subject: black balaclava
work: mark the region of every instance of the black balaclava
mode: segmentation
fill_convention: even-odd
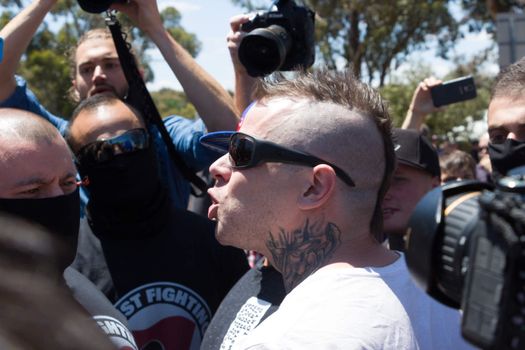
[[[59,239],[67,244],[70,259],[69,264],[73,261],[76,253],[77,247],[80,216],[80,204],[79,189],[69,194],[55,197],[45,198],[17,198],[13,199],[9,198],[0,198],[0,210],[19,217],[28,221],[39,224],[49,231]]]
[[[154,149],[151,145],[146,149],[117,155],[111,160],[91,165],[78,164],[79,171],[83,179],[87,179],[87,187],[90,197],[87,207],[87,215],[90,226],[96,235],[117,238],[135,238],[156,233],[164,225],[168,215],[169,203],[167,193],[160,180],[157,157]]]
[[[492,166],[493,176],[497,179],[506,175],[508,171],[514,168],[525,165],[525,141],[517,141],[513,139],[506,139],[504,143],[498,144],[493,144],[489,143],[489,154]]]

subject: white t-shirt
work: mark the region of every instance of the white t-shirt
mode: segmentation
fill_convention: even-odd
[[[473,349],[460,336],[460,315],[458,311],[440,304],[428,296],[413,283],[407,269],[403,255],[397,261],[388,266],[380,268],[336,268],[324,267],[307,278],[288,294],[277,311],[250,333],[235,344],[234,349],[415,349]]]

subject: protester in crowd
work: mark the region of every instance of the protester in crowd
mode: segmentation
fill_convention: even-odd
[[[97,95],[84,100],[74,111],[67,134],[67,140],[75,155],[80,175],[91,196],[86,210],[89,224],[100,240],[103,254],[117,294],[116,306],[126,317],[140,349],[151,343],[163,349],[198,348],[204,332],[221,301],[233,285],[248,269],[244,251],[230,247],[222,247],[213,236],[214,225],[210,220],[175,206],[168,199],[158,175],[155,146],[148,137],[143,120],[138,111],[113,96]]]
[[[456,150],[448,154],[439,156],[439,160],[441,171],[441,182],[444,183],[451,181],[470,180],[476,179],[476,162],[470,154],[460,150]]]
[[[72,348],[82,350],[109,350],[115,348],[97,325],[72,297],[71,293],[63,283],[61,261],[68,257],[61,242],[44,230],[36,226],[2,213],[0,217],[0,273],[2,277],[0,284],[0,348],[24,350],[39,349],[68,350]]]
[[[523,99],[525,84],[525,56],[515,63],[508,66],[499,73],[494,84],[488,109],[488,132],[490,140],[488,147],[492,168],[492,176],[496,180],[505,175],[512,169],[525,165],[525,102]]]
[[[261,322],[278,309],[286,294],[281,273],[275,269],[263,255],[250,249],[247,254],[249,264],[251,268],[235,285],[225,297],[213,318],[205,334],[201,348],[203,350],[231,349],[237,340],[251,332]],[[227,37],[228,47],[234,68],[235,78],[235,102],[239,111],[245,111],[252,102],[257,79],[250,76],[238,58],[238,48],[242,39],[246,33],[241,30],[241,25],[249,20],[250,15],[244,14],[230,18],[230,25],[231,30]]]
[[[437,153],[428,139],[415,130],[407,129],[394,129],[393,136],[398,164],[383,203],[384,232],[387,236],[390,248],[399,251],[404,251],[406,230],[412,211],[423,196],[432,189],[440,184],[440,167]]]
[[[478,157],[479,161],[476,165],[476,177],[479,181],[488,182],[492,182],[491,175],[492,169],[488,150],[489,138],[488,131],[480,137],[478,144]]]
[[[202,120],[193,121],[177,116],[171,116],[163,120],[178,152],[188,166],[195,170],[206,168],[218,156],[202,148],[197,139],[207,130],[234,129],[238,120],[232,98],[220,84],[203,70],[180,44],[175,41],[163,27],[156,1],[146,0],[132,0],[127,2],[115,2],[111,7],[126,14],[156,45],[182,85],[189,100],[194,105]],[[45,16],[57,2],[57,0],[35,0],[6,25],[0,32],[6,48],[4,58],[0,66],[0,107],[11,107],[29,110],[46,118],[63,133],[67,127],[67,121],[51,114],[40,103],[26,85],[23,79],[15,76],[15,71],[20,59]],[[115,94],[122,99],[127,94],[128,86],[120,65],[114,43],[108,30],[96,29],[85,33],[73,51],[71,64],[73,68],[72,77],[72,86],[73,94],[79,100],[101,93]],[[154,136],[153,140],[156,144],[163,181],[169,189],[171,198],[179,208],[187,208],[190,185],[170,159],[158,132],[154,126],[151,131]]]
[[[69,148],[57,130],[47,121],[29,112],[13,109],[0,108],[0,210],[39,224],[49,230],[67,246],[67,258],[60,261],[64,280],[75,298],[99,323],[115,344],[122,349],[136,349],[134,340],[126,326],[126,319],[116,310],[102,293],[79,272],[68,266],[74,259],[76,251],[80,217],[79,202],[79,193],[75,177],[76,171]],[[104,322],[110,322],[112,327],[104,327]]]
[[[213,201],[208,216],[217,221],[216,236],[221,243],[258,251],[264,254],[273,266],[282,273],[288,294],[276,311],[249,334],[235,343],[234,349],[261,348],[299,348],[303,349],[367,347],[381,349],[442,348],[462,348],[465,344],[459,335],[459,313],[434,301],[415,286],[409,275],[402,254],[387,249],[378,241],[382,236],[381,204],[395,165],[395,157],[387,109],[377,93],[355,79],[350,74],[323,70],[308,74],[303,74],[292,81],[267,82],[256,95],[257,101],[248,111],[239,131],[235,133],[213,133],[200,140],[210,147],[228,149],[228,153],[213,164],[209,170],[216,180],[215,186],[208,191]]]

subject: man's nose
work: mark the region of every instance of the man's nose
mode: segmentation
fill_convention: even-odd
[[[107,78],[106,77],[106,75],[102,67],[103,66],[97,65],[94,70],[92,80],[94,81]]]
[[[507,136],[507,139],[511,139],[522,142],[525,141],[525,131],[522,132],[518,131],[511,131],[513,132],[509,132]]]
[[[210,173],[216,181],[216,185],[220,185],[222,183],[227,183],[231,176],[232,171],[232,167],[229,158],[229,154],[225,154],[214,162],[209,169]]]

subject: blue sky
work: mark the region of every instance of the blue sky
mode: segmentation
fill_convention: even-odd
[[[229,20],[232,16],[245,12],[242,8],[234,6],[230,0],[157,0],[161,9],[167,6],[174,6],[182,13],[182,25],[188,31],[197,35],[202,44],[202,49],[196,60],[202,66],[226,88],[232,90],[234,86],[233,70],[226,44],[226,36],[229,31]],[[181,86],[157,50],[151,50],[152,66],[156,77],[154,81],[147,86],[152,90],[157,90],[163,87],[181,90]],[[436,58],[433,49],[416,53],[411,55],[407,63],[398,68],[395,75],[401,77],[409,65],[421,62],[428,63],[432,66],[436,76],[441,79],[451,68],[451,64],[443,60]],[[466,38],[458,42],[455,48],[455,53],[470,55],[490,45],[491,41],[488,33],[484,32],[476,35],[468,34]],[[488,63],[485,68],[492,73],[497,72],[498,68],[495,64]],[[268,5],[272,3],[267,0]]]
[[[234,83],[233,69],[226,44],[226,37],[229,31],[229,19],[233,16],[244,12],[241,8],[235,7],[230,0],[158,0],[159,7],[174,6],[182,13],[182,25],[189,32],[196,34],[202,45],[201,51],[197,58],[197,62],[202,66],[227,89],[233,89]],[[180,85],[158,51],[153,49],[150,53],[153,69],[156,77],[154,82],[150,83],[148,87],[154,91],[162,87],[169,87],[180,91]]]

